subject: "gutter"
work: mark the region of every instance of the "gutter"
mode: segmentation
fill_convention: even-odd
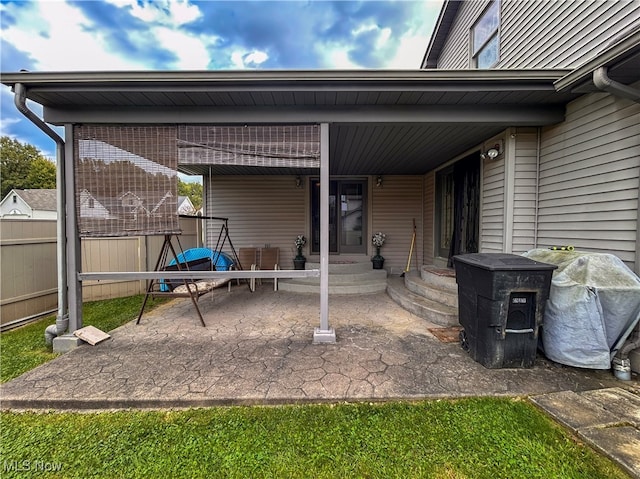
[[[32,111],[26,106],[26,87],[21,83],[15,83],[14,88],[14,101],[16,108],[36,126],[56,142],[56,158],[57,166],[56,170],[57,220],[57,250],[58,294],[58,311],[55,324],[47,327],[44,334],[46,343],[51,344],[54,337],[62,335],[68,328],[69,323],[67,298],[66,233],[65,195],[66,191],[65,184],[65,142],[56,132]]]

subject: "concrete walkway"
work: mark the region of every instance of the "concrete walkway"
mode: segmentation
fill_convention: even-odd
[[[246,287],[236,287],[230,294],[223,288],[201,298],[200,304],[208,327],[201,327],[189,300],[174,300],[145,315],[140,326],[132,322],[112,331],[112,338],[96,346],[85,345],[0,386],[3,409],[89,409],[191,407],[236,404],[273,404],[307,402],[412,399],[444,397],[518,395],[545,397],[551,393],[561,393],[571,403],[577,394],[615,387],[638,393],[638,383],[617,381],[609,371],[584,370],[557,365],[539,356],[531,369],[487,369],[475,362],[454,342],[441,342],[429,330],[437,327],[400,308],[385,294],[330,297],[330,325],[336,329],[337,344],[311,344],[313,328],[319,325],[319,296],[272,291],[268,283],[251,294]],[[632,406],[640,417],[640,407],[636,401]],[[535,399],[536,403],[544,408],[544,399]],[[632,428],[638,434],[637,421]]]

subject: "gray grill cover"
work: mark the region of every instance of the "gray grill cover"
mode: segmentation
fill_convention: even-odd
[[[549,359],[565,365],[595,369],[609,369],[614,355],[622,346],[640,319],[640,279],[615,255],[574,251],[570,252],[535,249],[523,254],[534,260],[557,265],[558,269],[553,274],[549,300],[546,307],[542,335],[542,342],[545,354]]]

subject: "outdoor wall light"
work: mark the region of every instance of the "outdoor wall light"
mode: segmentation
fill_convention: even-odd
[[[302,188],[302,180],[300,176],[298,176],[300,175],[296,176],[295,181],[296,188]]]
[[[382,176],[377,176],[376,181],[376,187],[382,187],[383,185],[383,180]]]
[[[495,145],[486,150],[485,152],[480,155],[482,160],[487,159],[493,160],[496,159],[500,154],[500,144],[495,144]]]

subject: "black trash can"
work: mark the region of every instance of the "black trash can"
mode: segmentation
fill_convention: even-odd
[[[498,253],[476,253],[453,256],[458,287],[459,321],[464,328],[460,334],[461,345],[467,350],[473,359],[488,368],[528,368],[533,366],[536,355],[539,328],[542,326],[545,306],[549,293],[553,271],[558,266],[532,260],[518,255]]]

